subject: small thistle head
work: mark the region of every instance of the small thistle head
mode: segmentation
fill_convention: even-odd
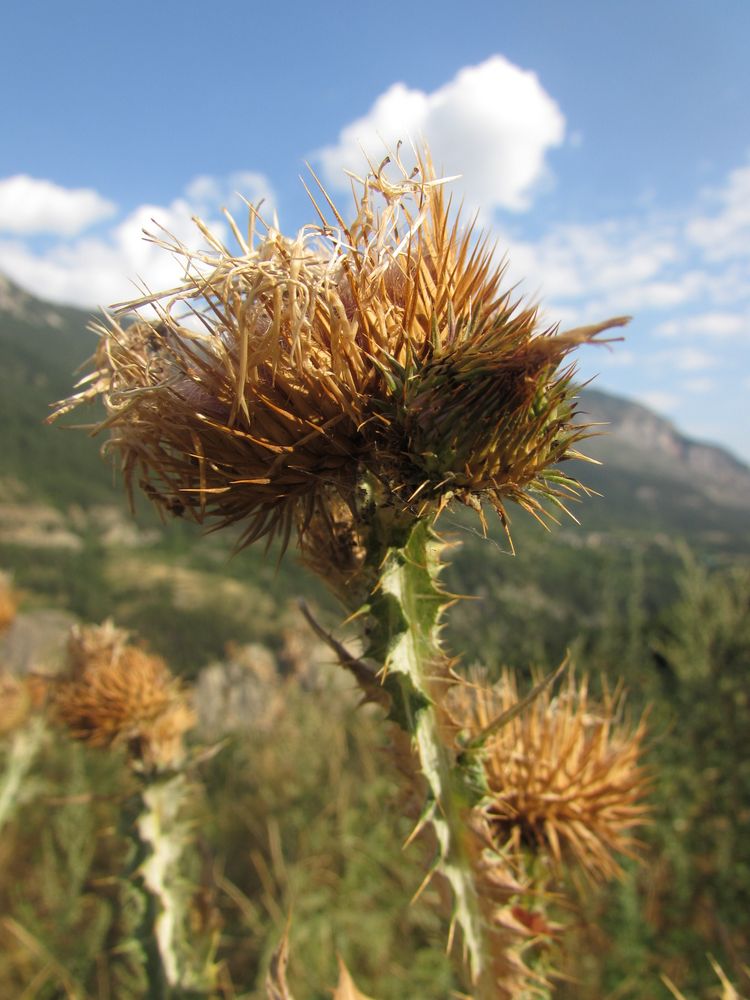
[[[501,290],[502,267],[496,266],[493,248],[452,217],[426,152],[416,172],[389,181],[383,166],[359,183],[353,222],[347,225],[325,194],[332,219],[317,208],[321,220],[291,240],[272,230],[245,238],[233,224],[240,251],[236,255],[199,223],[208,250],[193,251],[176,241],[159,243],[186,261],[183,285],[127,303],[105,329],[92,371],[79,393],[58,406],[57,416],[84,401],[101,398],[107,413],[99,428],[109,430],[108,448],[119,453],[127,484],[138,484],[163,510],[227,524],[242,522],[244,544],[279,531],[287,539],[295,526],[308,530],[333,493],[353,507],[359,482],[375,480],[387,500],[420,515],[434,515],[454,497],[478,508],[487,500],[504,518],[504,500],[512,500],[539,514],[544,497],[560,504],[576,485],[552,466],[571,455],[584,429],[572,423],[574,408],[570,368],[558,370],[572,349],[623,318],[562,335],[539,326],[535,309],[524,308]],[[159,321],[144,321],[140,309],[157,310]]]
[[[607,698],[600,707],[590,700],[586,681],[578,682],[570,675],[566,687],[555,697],[547,687],[530,705],[489,737],[483,748],[483,765],[489,793],[482,808],[493,841],[502,849],[541,851],[558,865],[573,861],[592,879],[613,877],[621,873],[616,854],[633,855],[633,829],[645,821],[648,809],[643,802],[647,783],[640,759],[645,732],[643,719],[633,729],[618,719],[621,698]],[[499,683],[491,688],[481,683],[461,686],[453,692],[455,715],[470,737],[482,732],[492,721],[518,705],[519,695],[514,677],[506,672]]]
[[[194,714],[178,681],[172,676],[163,660],[125,642],[125,634],[106,622],[103,626],[75,627],[71,635],[69,676],[61,681],[55,695],[56,714],[73,738],[97,747],[125,746],[136,769],[157,770],[178,766],[183,756],[182,737],[195,723]]]

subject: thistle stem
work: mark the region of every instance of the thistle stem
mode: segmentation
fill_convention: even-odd
[[[33,718],[28,724],[15,732],[12,737],[6,755],[5,766],[0,779],[0,831],[11,818],[22,800],[26,779],[32,767],[37,754],[41,746],[44,734],[44,724],[42,718]]]
[[[451,681],[449,661],[441,649],[438,635],[441,616],[449,600],[438,586],[442,542],[426,520],[412,520],[407,526],[389,519],[386,511],[374,525],[373,536],[379,543],[369,548],[370,566],[378,566],[377,579],[370,596],[369,609],[374,628],[368,656],[382,664],[381,679],[392,700],[391,716],[411,737],[428,790],[428,802],[423,819],[433,827],[439,849],[434,868],[449,882],[453,893],[454,921],[461,931],[472,981],[478,989],[485,978],[486,961],[483,925],[471,864],[465,845],[467,832],[466,817],[471,804],[456,755],[448,744],[441,721],[440,703]],[[489,992],[478,992],[477,997],[493,995]]]
[[[210,946],[204,955],[189,934],[190,887],[183,874],[186,849],[191,841],[190,832],[181,815],[189,789],[186,776],[179,772],[165,773],[155,772],[143,775],[138,804],[139,813],[128,832],[134,847],[129,884],[141,897],[140,918],[132,934],[145,963],[150,998],[157,1000],[211,996],[215,983],[215,971]]]

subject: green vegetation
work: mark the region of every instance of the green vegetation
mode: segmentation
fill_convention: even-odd
[[[220,929],[219,954],[226,964],[227,996],[261,997],[266,965],[291,912],[291,983],[304,995],[322,999],[335,977],[335,951],[342,953],[360,988],[383,1000],[408,996],[439,1000],[449,995],[453,975],[441,948],[447,917],[433,888],[410,906],[424,862],[419,844],[402,849],[411,825],[400,812],[398,780],[384,753],[385,731],[375,710],[354,711],[352,697],[331,696],[324,678],[313,687],[279,681],[283,709],[272,709],[274,688],[267,690],[268,713],[254,718],[197,772],[204,790],[194,813],[199,834],[194,874],[206,916]],[[622,661],[608,658],[629,632],[629,709],[634,715],[650,703],[653,820],[643,838],[642,863],[628,865],[623,882],[601,889],[577,885],[578,928],[566,934],[565,971],[578,979],[575,985],[559,985],[556,996],[592,1000],[615,995],[626,1000],[670,996],[658,979],[665,972],[690,999],[715,996],[715,977],[704,955],[710,951],[741,990],[750,946],[746,917],[750,895],[750,708],[746,694],[750,658],[750,573],[740,568],[710,572],[689,562],[679,573],[676,601],[656,615],[633,611],[625,626],[616,607],[602,624],[599,647],[581,651],[577,665],[616,683]],[[117,969],[118,917],[108,880],[123,865],[123,843],[115,833],[118,813],[128,798],[128,778],[120,759],[49,734],[27,781],[30,795],[4,829],[2,841],[0,994],[15,998],[32,984],[40,1000],[68,995],[100,997]]]

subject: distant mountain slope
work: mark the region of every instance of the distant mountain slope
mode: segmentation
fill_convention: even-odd
[[[640,470],[647,466],[663,475],[690,482],[694,488],[701,490],[718,503],[750,509],[750,469],[721,447],[684,437],[672,424],[636,402],[589,389],[582,394],[581,408],[587,421],[604,424],[603,436],[589,442],[585,451],[612,466]]]
[[[750,470],[719,447],[695,442],[681,435],[671,424],[639,404],[587,388],[582,394],[580,406],[583,421],[604,424],[601,435],[585,442],[584,452],[602,461],[603,466],[581,465],[575,472],[605,499],[588,499],[575,509],[587,531],[683,534],[690,539],[729,545],[750,546]],[[16,480],[42,499],[62,507],[74,502],[85,506],[112,497],[112,472],[98,456],[98,444],[79,433],[43,425],[51,402],[70,393],[75,371],[94,350],[95,338],[86,329],[90,316],[84,312],[39,301],[0,275],[0,478]]]
[[[577,478],[602,495],[585,500],[576,511],[586,530],[612,533],[633,532],[639,535],[666,535],[684,538],[691,543],[730,550],[736,544],[741,551],[750,551],[750,469],[721,447],[695,441],[681,434],[672,424],[636,402],[589,389],[580,396],[580,419],[586,423],[601,424],[598,435],[583,442],[581,450],[602,465],[574,463]]]
[[[44,303],[25,292],[0,275],[0,478],[21,484],[35,494],[56,503],[96,500],[111,492],[111,474],[98,459],[97,446],[80,433],[64,433],[43,423],[50,411],[50,403],[69,394],[75,377],[74,372],[95,348],[95,337],[86,330],[90,316],[81,310]]]

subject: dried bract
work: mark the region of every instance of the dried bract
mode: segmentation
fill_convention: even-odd
[[[366,555],[361,523],[357,511],[335,491],[322,497],[308,523],[299,525],[300,550],[303,562],[315,573],[327,582],[328,587],[347,605],[357,604],[364,595],[359,593],[360,577]]]

